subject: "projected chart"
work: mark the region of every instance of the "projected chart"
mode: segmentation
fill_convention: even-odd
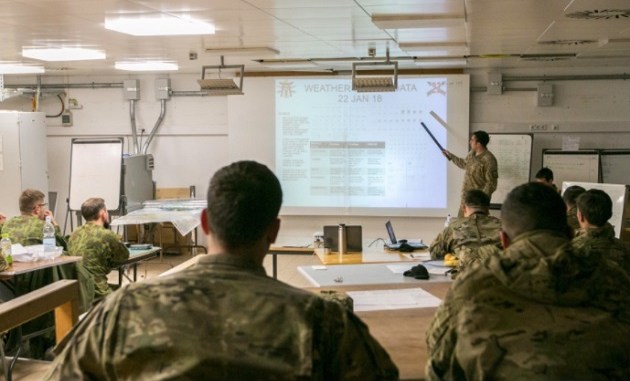
[[[352,91],[350,80],[330,79],[285,79],[276,81],[276,172],[280,179],[285,195],[284,206],[325,207],[434,208],[445,208],[447,203],[447,162],[435,144],[422,128],[420,122],[427,124],[440,144],[447,147],[447,130],[429,112],[435,113],[447,121],[447,78],[416,78],[412,79],[400,79],[397,92],[375,93],[359,93]]]

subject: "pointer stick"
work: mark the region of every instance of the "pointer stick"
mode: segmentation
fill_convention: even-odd
[[[437,140],[428,128],[422,121],[421,124],[422,126],[429,135],[434,142],[439,148],[443,153],[444,149],[440,143]],[[449,161],[451,159],[447,157]]]

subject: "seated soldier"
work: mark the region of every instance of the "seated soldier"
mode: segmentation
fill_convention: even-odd
[[[123,262],[129,258],[129,251],[118,236],[109,229],[109,217],[103,198],[90,198],[81,205],[81,213],[86,223],[75,230],[70,237],[68,244],[70,255],[82,256],[83,260],[78,264],[81,283],[83,309],[87,310],[95,299],[100,299],[113,291],[107,283],[107,275],[110,271],[119,267]]]
[[[336,301],[327,300],[313,293],[292,287],[266,275],[262,264],[270,246],[276,239],[280,225],[278,214],[282,200],[282,191],[277,177],[264,165],[251,161],[240,161],[223,168],[215,173],[208,188],[207,209],[202,214],[202,226],[208,237],[208,255],[203,255],[194,266],[173,274],[123,286],[94,307],[72,332],[66,346],[53,364],[48,380],[100,379],[151,380],[350,380],[398,380],[398,371],[387,353],[371,335],[363,322],[349,310]]]
[[[581,229],[579,229],[577,235],[573,240],[573,245],[577,248],[584,248],[590,250],[597,250],[601,251],[604,257],[614,261],[630,274],[630,248],[623,242],[615,236],[614,228],[608,221],[612,215],[612,200],[606,192],[598,189],[591,189],[581,194],[576,200],[577,210],[577,216]]]
[[[549,168],[547,167],[543,167],[536,173],[535,178],[535,182],[538,182],[546,185],[551,187],[555,190],[559,192],[560,191],[556,185],[554,183],[554,176],[553,171]]]
[[[564,202],[565,202],[567,210],[567,222],[570,227],[575,231],[581,228],[577,217],[577,210],[576,201],[577,197],[586,191],[583,187],[575,185],[567,188],[564,192],[562,196]]]
[[[7,234],[13,244],[20,244],[24,246],[43,244],[43,229],[46,217],[50,216],[55,229],[56,246],[62,246],[65,250],[67,246],[52,212],[46,207],[45,196],[43,192],[33,189],[26,189],[21,194],[19,200],[19,207],[21,215],[8,219],[2,227],[2,233]],[[68,264],[25,273],[14,279],[14,290],[17,297],[61,279],[76,279],[75,264]],[[24,356],[40,359],[44,358],[46,350],[54,345],[54,332],[48,332],[42,335],[31,338],[25,347]],[[39,318],[35,319],[22,326],[22,334],[29,334],[53,327],[54,323],[53,313],[49,313]]]
[[[434,317],[427,335],[428,353],[427,380],[630,380],[630,352],[630,292],[630,276],[596,252],[577,252],[572,249],[570,238],[571,234],[566,222],[566,208],[559,194],[548,186],[532,182],[517,187],[508,194],[501,210],[502,229],[499,235],[505,252],[500,256],[491,256],[472,265],[456,279]]]
[[[436,238],[431,244],[429,249],[432,259],[442,259],[447,254],[453,254],[458,260],[459,271],[479,258],[479,248],[486,245],[492,245],[499,247],[500,243],[499,238],[500,222],[498,218],[489,215],[490,198],[483,192],[479,190],[468,190],[464,196],[464,217],[454,218],[450,223]]]
[[[33,189],[26,189],[20,194],[19,202],[20,216],[13,217],[7,220],[2,227],[2,233],[7,233],[13,244],[19,243],[24,246],[42,244],[43,240],[43,229],[46,216],[51,216],[51,221],[55,228],[56,241],[58,246],[63,246],[65,250],[67,245],[62,235],[59,227],[54,218],[52,211],[46,208],[45,195],[41,191]]]

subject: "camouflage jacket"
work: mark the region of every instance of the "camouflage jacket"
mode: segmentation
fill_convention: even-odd
[[[574,206],[567,210],[567,222],[570,227],[575,231],[579,230],[580,228],[579,222],[577,218],[577,206]]]
[[[453,219],[449,225],[441,232],[431,244],[429,249],[432,259],[442,259],[444,255],[449,253],[455,255],[459,260],[461,269],[464,264],[468,264],[477,259],[477,252],[480,247],[487,245],[492,245],[499,247],[500,243],[499,238],[499,231],[501,227],[501,223],[499,219],[495,217],[480,213],[475,213],[470,216]]]
[[[612,260],[620,266],[630,275],[630,248],[626,243],[615,237],[614,227],[607,222],[604,226],[598,228],[596,227],[578,230],[577,236],[572,241],[574,247],[579,250],[584,251],[595,251],[600,252],[603,257]]]
[[[158,380],[202,380],[206,379],[245,380],[396,380],[399,372],[387,353],[371,335],[363,322],[339,303],[327,300],[307,291],[294,288],[267,276],[263,267],[239,256],[220,254],[203,256],[196,265],[173,275],[127,285],[116,291],[94,307],[73,330],[66,346],[56,359],[46,379],[51,380]]]
[[[434,380],[630,380],[630,340],[630,277],[611,262],[594,253],[575,252],[566,237],[550,231],[532,231],[516,237],[501,256],[493,256],[473,265],[456,279],[434,317],[427,334],[428,354],[427,379]]]
[[[107,283],[107,274],[112,270],[120,266],[123,262],[129,258],[129,251],[114,232],[99,225],[88,223],[81,226],[73,232],[68,242],[68,246],[70,255],[80,256],[84,257],[80,265],[85,269],[94,282],[94,294],[91,299],[95,297],[102,297],[112,292]]]
[[[476,189],[481,190],[489,196],[496,190],[498,178],[498,166],[496,158],[491,152],[487,150],[477,156],[475,152],[471,150],[468,154],[465,159],[460,158],[452,154],[450,157],[454,164],[460,168],[465,169],[465,176],[462,188],[462,195],[469,190]]]
[[[7,233],[13,244],[19,243],[24,246],[43,244],[43,233],[44,221],[39,219],[37,216],[29,216],[21,215],[12,218],[6,221],[2,228],[2,233]],[[61,234],[60,228],[57,224],[55,227],[55,231],[57,246],[67,247],[65,240]]]

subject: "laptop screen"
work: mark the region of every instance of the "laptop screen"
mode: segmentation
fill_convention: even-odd
[[[390,221],[387,221],[385,225],[391,242],[393,244],[397,243],[397,239],[396,239],[392,225]]]

